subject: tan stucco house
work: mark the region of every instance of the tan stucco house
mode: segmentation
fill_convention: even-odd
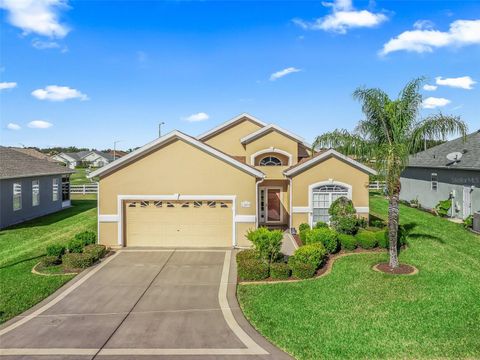
[[[99,243],[111,246],[149,246],[202,247],[250,246],[245,236],[247,230],[263,225],[297,229],[302,222],[313,224],[318,221],[328,221],[328,209],[332,201],[341,196],[351,197],[359,215],[367,217],[369,212],[369,199],[368,192],[369,174],[375,174],[374,170],[333,150],[327,150],[311,154],[310,146],[298,135],[272,124],[267,124],[249,114],[242,114],[197,137],[192,137],[179,131],[174,131],[151,142],[131,153],[91,173],[91,177],[99,176],[98,211],[98,223]]]

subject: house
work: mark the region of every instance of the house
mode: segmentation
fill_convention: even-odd
[[[66,207],[70,206],[69,176],[73,171],[48,160],[36,158],[16,149],[0,147],[0,229],[31,219],[61,210]]]
[[[368,192],[369,174],[375,174],[374,170],[333,150],[322,151],[311,156],[311,146],[297,135],[276,125],[268,124],[248,114],[242,114],[197,137],[193,137],[178,131],[174,131],[155,140],[119,159],[91,173],[90,177],[99,177],[99,242],[111,246],[146,246],[205,247],[250,246],[245,236],[248,230],[261,226],[297,229],[301,223],[313,224],[319,221],[328,221],[328,209],[333,200],[341,196],[347,196],[352,200],[360,216],[369,217],[369,196]]]
[[[452,205],[449,214],[452,217],[463,219],[480,210],[480,130],[467,135],[466,139],[459,138],[428,149],[410,157],[408,166],[402,174],[400,199],[406,201],[417,200],[422,208],[433,209],[442,200],[451,199]]]
[[[24,154],[32,156],[36,158],[45,160],[50,161],[56,163],[58,163],[59,162],[53,159],[48,155],[41,152],[33,148],[26,148],[10,147],[13,149],[20,152],[24,153]]]
[[[73,169],[78,166],[84,165],[94,167],[101,167],[113,161],[114,159],[113,153],[108,153],[102,152],[95,150],[87,151],[71,152],[69,153],[63,152],[56,155],[52,156],[52,159],[62,162],[71,169]]]

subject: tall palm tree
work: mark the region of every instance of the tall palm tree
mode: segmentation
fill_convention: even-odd
[[[458,117],[444,115],[440,113],[420,119],[419,114],[422,103],[422,96],[419,91],[424,78],[418,78],[409,82],[400,93],[397,99],[391,99],[383,90],[376,88],[357,88],[352,96],[361,103],[365,119],[360,121],[353,132],[340,129],[318,136],[314,142],[314,148],[334,148],[347,155],[353,155],[361,161],[373,161],[380,172],[385,175],[387,195],[389,200],[388,215],[388,224],[390,267],[395,268],[399,266],[397,254],[398,250],[397,245],[399,214],[400,175],[407,165],[409,155],[422,150],[425,139],[443,139],[450,135],[459,134],[465,137],[467,133],[467,125]]]

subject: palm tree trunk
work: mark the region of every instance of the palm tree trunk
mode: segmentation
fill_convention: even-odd
[[[389,254],[390,256],[389,265],[391,268],[395,268],[399,266],[398,257],[398,251],[397,242],[398,236],[399,210],[399,192],[395,191],[389,197],[388,220],[389,246]]]

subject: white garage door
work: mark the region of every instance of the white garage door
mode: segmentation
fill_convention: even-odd
[[[232,203],[228,201],[146,201],[127,201],[125,205],[126,221],[126,246],[152,246],[175,247],[232,247]]]

